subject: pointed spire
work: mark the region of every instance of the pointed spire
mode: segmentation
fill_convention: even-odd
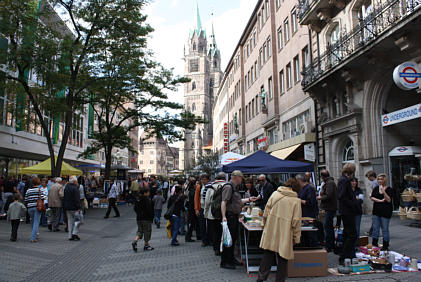
[[[198,1],[196,0],[196,12],[195,17],[196,25],[195,29],[198,35],[199,34],[200,34],[201,29],[202,31],[202,27],[201,20],[199,10]]]
[[[212,32],[210,36],[211,40],[209,52],[210,55],[213,56],[217,53],[219,56],[219,49],[217,47],[216,39],[215,35],[213,19],[212,20]],[[213,17],[213,12],[212,14],[212,19]]]

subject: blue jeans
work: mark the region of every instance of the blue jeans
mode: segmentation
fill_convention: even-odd
[[[200,212],[199,217],[199,221],[201,237],[203,244],[208,244],[207,236],[206,219],[204,216],[204,209],[201,209]]]
[[[41,214],[41,218],[40,222],[41,226],[46,227],[48,224],[48,220],[45,212],[44,212],[42,213]],[[48,209],[48,204],[45,204],[45,208]]]
[[[380,229],[381,227],[383,237],[383,241],[390,241],[389,226],[390,219],[389,218],[381,217],[373,215],[373,231],[372,238],[377,239],[379,239]]]
[[[361,221],[362,215],[356,215],[355,218],[356,231],[357,237],[356,241],[355,248],[358,248],[359,246],[360,230]]]
[[[173,215],[171,219],[172,229],[172,237],[171,244],[175,244],[177,241],[177,236],[179,232],[179,229],[180,217]]]
[[[154,216],[156,225],[160,225],[160,221],[162,210],[160,209],[155,209],[154,212]]]
[[[31,225],[32,231],[31,235],[30,240],[35,240],[37,239],[37,235],[40,222],[41,214],[37,209],[36,207],[33,207],[28,209],[29,214],[31,219]]]
[[[326,210],[325,215],[324,226],[325,234],[326,248],[332,250],[335,248],[335,239],[333,223],[334,218],[336,215],[336,211],[332,211]]]

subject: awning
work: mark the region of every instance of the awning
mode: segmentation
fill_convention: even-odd
[[[280,159],[285,159],[291,154],[299,147],[302,145],[300,144],[292,146],[286,148],[275,151],[271,153],[271,155],[276,157]]]
[[[397,146],[399,147],[395,147],[392,151],[389,152],[389,157],[400,156],[409,156],[416,155],[421,153],[421,147],[415,146]]]
[[[51,175],[51,158],[48,158],[48,159],[36,165],[30,167],[22,168],[21,170],[22,174],[36,174],[47,175]],[[60,175],[82,175],[83,173],[82,171],[75,168],[63,161],[62,164],[61,171]],[[54,160],[57,162],[57,159]]]

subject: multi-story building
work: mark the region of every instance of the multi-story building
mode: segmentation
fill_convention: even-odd
[[[312,63],[306,68],[302,84],[305,91],[317,101],[318,130],[320,138],[318,144],[320,166],[328,168],[335,177],[339,176],[343,163],[354,162],[357,166],[357,176],[362,181],[367,170],[389,173],[390,184],[397,188],[404,188],[405,174],[420,174],[421,142],[421,119],[411,119],[419,116],[411,114],[421,110],[421,102],[420,89],[402,90],[394,83],[393,74],[395,67],[405,62],[410,61],[420,64],[421,60],[421,0],[383,0],[351,1],[305,0],[300,3],[299,19],[301,24],[309,27],[312,43]],[[405,78],[398,70],[398,77],[415,84],[420,82],[415,76]]]
[[[194,130],[183,131],[184,141],[180,143],[180,169],[184,170],[188,170],[194,167],[194,163],[203,152],[202,148],[212,144],[213,127],[212,116],[212,112],[214,97],[214,93],[217,93],[222,78],[221,65],[221,55],[216,43],[215,33],[212,26],[212,33],[208,40],[205,29],[202,26],[198,7],[197,5],[195,17],[195,27],[190,31],[184,54],[185,68],[185,76],[192,80],[184,86],[184,110],[188,111],[205,119],[208,123],[198,124]]]
[[[261,149],[283,159],[288,158],[298,160],[304,160],[304,144],[316,142],[314,112],[314,103],[310,97],[305,95],[301,87],[301,72],[308,63],[311,47],[309,43],[308,28],[299,26],[297,17],[298,7],[294,1],[259,0],[244,30],[226,69],[220,89],[215,99],[214,115],[214,124],[218,123],[219,127],[215,126],[214,137],[214,150],[222,152],[227,150],[220,145],[225,145],[223,121],[228,124],[228,150],[242,154],[249,154]]]
[[[27,111],[31,116],[23,121],[17,123],[16,116],[16,96],[12,93],[8,93],[4,86],[4,82],[5,78],[4,71],[8,69],[4,62],[0,62],[1,71],[0,72],[0,175],[10,174],[18,172],[18,168],[33,165],[50,157],[44,131],[41,126],[35,114],[31,113],[31,105],[29,101],[25,101]],[[89,110],[87,104],[84,113],[79,112],[75,112],[73,117],[74,121],[74,127],[70,135],[64,156],[64,160],[74,165],[85,164],[99,164],[102,155],[98,154],[91,159],[79,159],[78,155],[84,151],[89,143],[88,131],[88,127],[93,126],[93,120],[89,119],[88,114]],[[42,8],[53,17],[57,27],[62,34],[72,34],[66,25],[48,4],[43,4]],[[64,123],[60,122],[57,126],[58,128],[57,141],[53,146],[55,151],[58,152],[64,129]],[[29,70],[28,75],[28,84],[34,85],[40,82],[35,70]],[[0,38],[0,52],[7,50],[8,38]],[[44,119],[52,122],[52,117],[45,114]],[[40,17],[39,21],[45,21],[44,17]]]
[[[166,140],[153,137],[148,137],[147,133],[143,132],[140,138],[139,147],[139,169],[144,170],[145,172],[145,176],[158,175],[166,176],[170,170],[177,170],[179,166],[179,159],[178,148],[172,147],[168,144]]]

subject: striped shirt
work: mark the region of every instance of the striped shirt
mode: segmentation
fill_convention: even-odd
[[[27,205],[27,208],[32,208],[37,206],[37,200],[40,199],[40,195],[41,197],[41,199],[44,200],[48,197],[47,196],[40,188],[36,187],[34,188],[32,188],[28,189],[25,195],[25,201]]]
[[[201,202],[201,207],[204,208],[205,204],[206,194],[208,189],[211,188],[212,188],[211,182],[207,183],[206,185],[202,186],[200,194],[201,194],[200,200]]]

